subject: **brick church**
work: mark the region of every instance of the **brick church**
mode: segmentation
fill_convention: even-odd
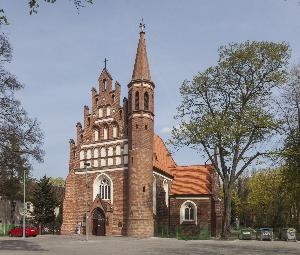
[[[207,226],[212,236],[219,235],[221,227],[221,201],[218,196],[219,185],[217,176],[211,165],[178,166],[168,151],[162,139],[154,133],[154,95],[155,85],[151,78],[145,40],[144,26],[141,26],[138,45],[133,69],[132,78],[128,85],[128,97],[123,99],[121,104],[121,85],[116,81],[113,86],[113,79],[106,67],[102,71],[98,79],[98,90],[92,87],[91,94],[91,109],[84,105],[84,125],[78,122],[76,126],[77,132],[76,142],[71,138],[70,143],[70,150],[69,173],[66,180],[63,208],[63,215],[62,234],[72,234],[76,232],[76,228],[79,224],[84,233],[86,224],[86,207],[87,209],[87,231],[93,235],[123,235],[137,237],[144,237],[153,236],[159,226],[177,226],[182,224],[196,226]]]

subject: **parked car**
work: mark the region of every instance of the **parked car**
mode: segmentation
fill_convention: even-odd
[[[255,230],[254,230],[251,228],[244,228],[240,230],[239,236],[238,236],[240,240],[251,240],[252,238],[253,235],[254,237]]]
[[[280,239],[283,240],[287,241],[291,240],[293,241],[297,241],[296,234],[296,229],[292,228],[282,228],[280,232]]]
[[[268,240],[272,241],[273,239],[273,229],[271,228],[261,228],[257,229],[256,235],[256,239],[259,240]]]
[[[14,228],[10,230],[9,229],[8,235],[12,237],[12,236],[19,237],[23,236],[23,227],[16,227]],[[26,227],[25,230],[25,236],[27,237],[32,236],[34,237],[38,235],[38,229],[36,228]]]

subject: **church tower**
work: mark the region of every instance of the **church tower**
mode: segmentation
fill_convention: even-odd
[[[141,22],[140,26],[141,30],[140,35],[131,82],[128,85],[128,133],[129,149],[128,172],[128,208],[127,231],[127,236],[133,236],[144,237],[153,236],[154,231],[153,210],[153,151],[154,129],[154,84],[151,80],[145,41],[145,34],[144,29],[145,25]]]

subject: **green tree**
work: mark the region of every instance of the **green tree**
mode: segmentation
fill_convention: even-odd
[[[53,186],[60,187],[64,187],[65,183],[65,181],[62,177],[58,177],[54,178],[55,177],[50,177],[50,182]]]
[[[222,231],[222,237],[227,239],[230,231],[232,189],[237,178],[258,158],[269,153],[265,144],[268,140],[279,128],[281,123],[275,119],[274,114],[271,109],[270,99],[273,88],[286,82],[287,73],[286,69],[290,55],[289,45],[285,43],[259,42],[248,42],[220,47],[218,65],[209,68],[195,76],[191,82],[185,80],[180,89],[182,102],[178,109],[176,118],[181,121],[179,127],[173,128],[171,142],[175,147],[184,146],[190,146],[203,152],[215,164],[215,169],[222,180],[224,196],[224,217]]]
[[[290,217],[289,203],[289,199],[290,194],[285,181],[282,167],[277,169],[271,169],[258,172],[253,175],[249,180],[248,185],[250,192],[247,199],[248,211],[252,213],[253,221],[252,223],[254,227],[261,226],[284,227],[288,225]]]
[[[56,0],[27,0],[28,2],[29,10],[29,14],[31,15],[35,13],[35,14],[39,11],[37,11],[40,5],[40,2],[44,2],[52,4],[58,1]],[[85,7],[85,3],[92,4],[93,4],[93,0],[72,0],[77,10],[78,10],[83,7]],[[3,9],[0,9],[0,25],[3,24],[4,24],[8,25],[9,23],[8,18],[7,18]]]
[[[28,176],[30,175],[31,165],[31,161],[34,160],[41,162],[43,158],[44,153],[42,149],[43,139],[43,134],[36,119],[31,119],[22,106],[20,101],[16,98],[15,93],[19,90],[23,88],[23,84],[21,84],[13,74],[6,70],[6,64],[11,62],[12,58],[12,48],[7,37],[2,33],[0,33],[0,194],[3,195],[12,200],[20,198],[22,194],[20,182],[23,180],[23,172],[26,171]]]
[[[57,198],[50,181],[50,178],[43,176],[37,183],[32,196],[32,202],[34,209],[33,215],[35,221],[40,227],[51,224],[54,224],[55,216],[54,209],[58,206],[58,202]]]

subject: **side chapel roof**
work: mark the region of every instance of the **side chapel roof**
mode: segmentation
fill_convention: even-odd
[[[178,166],[167,149],[163,141],[159,136],[155,135],[154,138],[154,155],[153,164],[154,168],[158,169],[164,172],[168,175],[170,175],[174,178],[172,182],[171,190],[171,194],[176,195],[194,195],[211,194],[212,188],[212,180],[211,176],[213,169],[212,165],[196,165],[182,166]]]

